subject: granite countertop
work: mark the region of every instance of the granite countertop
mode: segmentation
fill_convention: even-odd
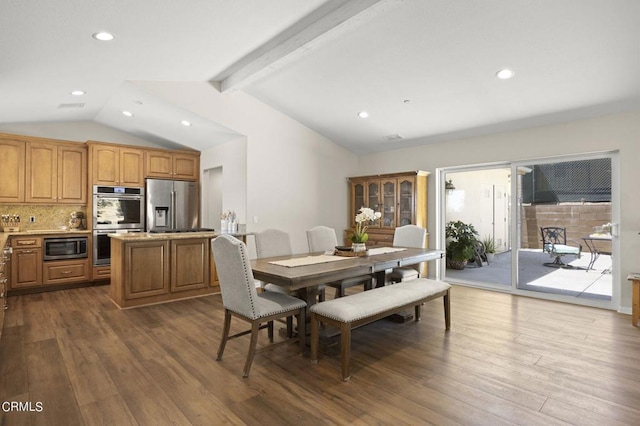
[[[190,232],[168,233],[149,233],[145,232],[135,233],[120,233],[108,234],[108,236],[114,239],[125,241],[143,241],[166,240],[200,238],[214,238],[221,234],[216,232],[208,231],[206,232]],[[236,233],[234,234],[226,234],[239,238],[255,234],[253,233]]]

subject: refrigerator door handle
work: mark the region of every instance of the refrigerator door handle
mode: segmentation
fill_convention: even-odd
[[[177,220],[176,201],[176,191],[172,190],[171,193],[171,227],[172,229],[176,229]]]

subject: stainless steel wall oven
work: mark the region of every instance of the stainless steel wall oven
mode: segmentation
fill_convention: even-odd
[[[145,188],[104,186],[94,185],[93,193],[93,265],[110,265],[110,233],[139,232],[145,231]]]

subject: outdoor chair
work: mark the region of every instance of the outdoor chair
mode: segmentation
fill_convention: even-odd
[[[580,258],[581,255],[582,245],[574,241],[574,245],[567,245],[566,232],[566,228],[560,227],[540,227],[543,246],[543,251],[549,254],[555,260],[552,262],[544,263],[545,266],[563,268],[573,268],[573,266],[566,264],[562,261],[562,257],[568,255]]]

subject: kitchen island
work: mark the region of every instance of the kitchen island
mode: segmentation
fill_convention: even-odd
[[[128,308],[208,295],[219,292],[219,288],[215,264],[211,250],[211,240],[219,235],[214,232],[182,232],[178,233],[143,233],[109,234],[111,241],[111,273],[110,296],[119,308]],[[247,234],[233,234],[237,237],[244,240]]]

